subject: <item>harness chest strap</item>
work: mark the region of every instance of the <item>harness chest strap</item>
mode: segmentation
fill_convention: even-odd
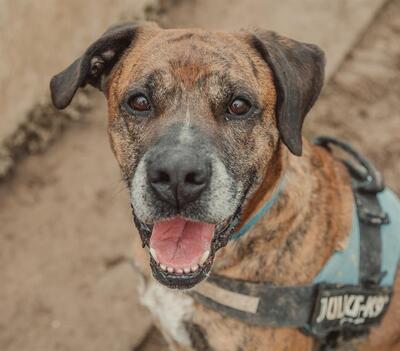
[[[191,294],[200,302],[208,307],[218,311],[224,315],[235,318],[250,324],[255,325],[277,327],[304,327],[309,321],[310,310],[312,310],[316,287],[312,285],[294,287],[281,287],[263,284],[258,284],[231,279],[221,276],[211,275],[206,282],[199,285]]]
[[[390,301],[391,287],[376,287],[346,286],[331,284],[315,284],[299,286],[277,286],[245,282],[226,278],[222,276],[211,275],[209,279],[190,293],[198,302],[226,316],[240,320],[251,325],[274,327],[290,327],[299,328],[319,338],[325,337],[329,332],[336,330],[343,325],[353,325],[355,329],[361,329],[378,323],[386,311]]]

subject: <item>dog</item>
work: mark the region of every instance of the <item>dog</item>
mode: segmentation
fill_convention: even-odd
[[[225,315],[199,302],[191,292],[207,284],[209,273],[242,282],[267,282],[278,286],[302,286],[311,282],[333,254],[345,247],[351,229],[354,200],[349,173],[341,161],[324,148],[302,139],[302,122],[318,97],[323,86],[325,61],[324,54],[316,45],[302,43],[265,30],[243,31],[235,33],[209,32],[198,29],[160,29],[155,23],[128,23],[110,28],[67,68],[52,79],[50,86],[54,105],[60,109],[68,106],[79,87],[89,84],[103,91],[108,101],[108,133],[112,149],[129,190],[135,223],[140,235],[135,238],[134,258],[143,278],[141,289],[142,302],[152,311],[155,322],[173,350],[315,350],[321,344],[316,338],[295,328],[254,325]],[[380,324],[363,337],[353,339],[338,346],[353,350],[400,350],[400,301],[397,297],[400,282],[397,278],[389,308]],[[277,193],[276,200],[265,215],[260,218],[245,235],[236,240],[231,240],[232,228],[239,229]]]

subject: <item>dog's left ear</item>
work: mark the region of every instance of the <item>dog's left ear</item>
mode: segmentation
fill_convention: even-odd
[[[105,80],[112,69],[124,52],[131,44],[138,31],[143,26],[136,23],[127,23],[112,27],[108,30],[97,40],[88,47],[82,56],[75,60],[71,65],[51,79],[50,86],[52,100],[55,107],[59,109],[63,109],[69,105],[78,88],[89,84],[101,90],[104,90]],[[144,23],[143,25],[151,26],[155,24]]]
[[[315,102],[319,95],[323,84],[324,76],[325,59],[323,51],[315,45],[300,42],[280,36],[273,32],[265,31],[263,32],[259,31],[251,35],[252,44],[257,50],[270,67],[273,73],[277,94],[276,111],[278,128],[282,140],[293,154],[300,156],[302,152],[302,139],[301,134],[304,118]]]

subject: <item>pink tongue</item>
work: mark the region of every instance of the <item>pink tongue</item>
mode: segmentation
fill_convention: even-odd
[[[207,223],[189,221],[179,217],[171,219],[157,222],[154,225],[150,241],[150,247],[154,249],[156,253],[158,261],[161,263],[174,268],[183,268],[190,267],[198,263],[204,252],[210,249],[211,242],[216,225]]]

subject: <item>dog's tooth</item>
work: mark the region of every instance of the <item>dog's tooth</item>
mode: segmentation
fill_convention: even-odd
[[[200,265],[203,265],[204,263],[208,258],[210,254],[210,250],[206,250],[208,251],[204,252],[199,262]]]
[[[191,272],[191,268],[190,267],[186,267],[183,269],[185,274],[187,274]]]
[[[156,252],[153,248],[150,247],[149,252],[150,250],[150,253],[154,260],[155,259],[158,263],[158,260]]]
[[[197,270],[199,267],[199,265],[195,264],[197,265],[195,265],[191,267],[191,271],[193,272],[197,271]]]
[[[175,273],[178,274],[183,274],[183,269],[175,269]]]
[[[172,267],[167,267],[168,274],[169,273],[173,273],[174,272],[174,268]]]
[[[167,266],[163,264],[160,264],[160,268],[165,271],[167,271]]]

